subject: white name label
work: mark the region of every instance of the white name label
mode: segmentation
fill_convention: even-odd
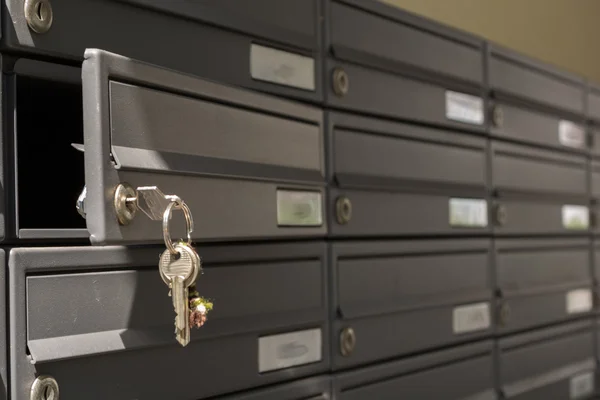
[[[594,374],[592,371],[580,374],[571,378],[570,383],[570,398],[574,400],[584,398],[592,394],[595,389]]]
[[[570,291],[566,294],[566,309],[568,314],[572,314],[588,312],[592,310],[593,306],[593,298],[592,293],[590,289],[578,289]]]
[[[480,125],[484,124],[484,109],[483,100],[479,97],[462,93],[450,91],[446,91],[446,118],[452,120],[471,124]]]
[[[276,370],[317,362],[322,360],[322,336],[321,329],[308,330],[269,336],[259,338],[258,347],[258,368],[260,373]]]
[[[252,44],[250,48],[250,72],[253,79],[265,81],[273,83],[311,91],[315,91],[315,62],[313,58],[292,53],[259,45]]]
[[[485,303],[480,303],[461,306],[454,308],[453,313],[453,330],[454,334],[460,334],[482,330],[489,329],[491,325],[490,308],[489,304],[484,302]]]
[[[562,205],[562,223],[564,228],[572,230],[586,230],[589,226],[589,211],[588,207],[584,206],[576,205]]]
[[[449,201],[449,222],[451,226],[460,227],[486,227],[488,224],[487,200],[477,199],[451,198]]]
[[[565,120],[560,120],[558,128],[559,136],[559,140],[561,144],[568,147],[579,148],[585,148],[586,144],[586,136],[585,131],[582,126],[578,125],[571,121]]]
[[[322,197],[320,192],[284,190],[277,190],[277,220],[279,226],[321,226],[323,223],[322,208]]]

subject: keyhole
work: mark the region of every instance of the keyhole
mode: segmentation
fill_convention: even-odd
[[[55,394],[54,390],[51,386],[47,386],[44,391],[43,396],[43,400],[54,400]]]
[[[45,2],[41,1],[43,2],[39,2],[36,6],[36,11],[35,9],[36,15],[40,21],[44,22],[46,20],[47,14],[47,10]]]

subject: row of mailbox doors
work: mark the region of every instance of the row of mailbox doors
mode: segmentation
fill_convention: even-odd
[[[172,306],[155,266],[161,247],[73,247],[15,248],[7,252],[8,281],[8,299],[9,323],[11,399],[25,399],[37,374],[48,374],[57,379],[67,398],[78,398],[77,393],[100,399],[202,398],[322,373],[332,368],[336,371],[351,370],[414,354],[501,335],[500,346],[507,349],[506,393],[522,393],[543,382],[554,383],[593,368],[592,322],[587,319],[595,315],[594,286],[599,272],[592,278],[589,243],[584,240],[498,240],[496,244],[496,275],[490,272],[490,243],[486,240],[454,240],[349,243],[312,243],[199,246],[206,271],[197,284],[204,295],[218,302],[209,324],[193,335],[191,344],[183,350],[174,343],[172,335]],[[447,359],[474,360],[458,363],[459,385],[451,372],[445,388],[456,390],[456,399],[486,389],[492,372],[482,368],[491,358],[470,355],[491,352],[491,345],[480,347],[469,344],[463,350],[451,350]],[[348,372],[348,387],[358,388],[358,381],[383,381],[401,371],[420,370],[421,356],[411,361],[368,367],[363,378],[359,372]],[[432,364],[444,364],[435,356],[422,357]],[[447,373],[432,367],[436,377]],[[327,268],[327,258],[334,260],[331,268]],[[390,388],[405,386],[391,382]],[[349,394],[351,399],[367,398]]]
[[[134,191],[139,186],[158,186],[163,192],[180,196],[189,205],[198,223],[193,237],[197,240],[235,240],[325,236],[328,232],[337,236],[463,235],[493,232],[503,234],[552,234],[588,232],[593,225],[590,197],[600,197],[600,169],[580,154],[559,152],[438,129],[414,126],[336,113],[328,114],[329,129],[323,127],[323,112],[316,108],[202,80],[98,50],[88,50],[82,70],[20,59],[6,76],[8,102],[15,105],[17,113],[6,115],[8,130],[7,145],[15,144],[4,170],[6,181],[5,217],[0,226],[7,240],[89,238],[95,244],[145,244],[160,241],[161,233],[150,220],[138,215],[124,225],[115,202],[118,185],[128,185]]]

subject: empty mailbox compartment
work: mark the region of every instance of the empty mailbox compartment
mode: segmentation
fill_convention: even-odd
[[[529,109],[499,102],[492,106],[493,113],[491,133],[498,139],[542,146],[548,148],[580,153],[588,150],[588,136],[583,121],[583,117],[566,114],[562,115]]]
[[[594,353],[594,337],[592,329],[592,321],[581,321],[579,322],[505,338],[499,341],[500,384],[505,398],[525,400],[568,399],[586,399],[593,395],[595,386],[594,378],[596,365]]]
[[[593,281],[591,269],[590,242],[587,238],[564,238],[560,239],[505,239],[496,241],[496,279],[499,296],[498,312],[499,320],[499,330],[503,332],[527,329],[537,326],[545,325],[583,316],[593,312]]]
[[[173,332],[174,309],[166,287],[155,268],[161,248],[85,247],[12,249],[10,255],[11,315],[12,398],[24,398],[36,375],[48,374],[56,378],[64,398],[75,398],[84,391],[89,399],[129,399],[202,398],[324,372],[329,366],[328,316],[324,243],[305,243],[299,244],[217,246],[197,248],[205,267],[197,287],[203,296],[214,300],[215,306],[206,325],[193,333],[191,342],[184,350],[175,340]],[[199,376],[203,376],[202,385],[191,385]],[[229,373],[235,364],[235,380]]]
[[[341,0],[329,2],[330,32],[326,70],[328,82],[327,102],[330,106],[360,112],[479,131],[483,131],[485,116],[483,101],[480,96],[483,79],[483,63],[482,40],[460,33],[377,2],[358,0]]]
[[[321,32],[322,6],[320,0],[290,0],[283,3],[278,0],[258,0],[250,3],[227,0],[216,2],[159,2],[151,0],[132,0],[101,2],[90,0],[69,0],[52,3],[53,15],[52,28],[42,34],[31,34],[24,13],[23,1],[8,1],[2,22],[4,43],[10,50],[59,58],[82,59],[84,51],[91,44],[96,47],[220,82],[318,102],[322,97],[321,64],[318,59],[321,52]],[[94,15],[92,23],[81,15]]]
[[[584,82],[582,78],[556,69],[552,67],[538,62],[496,45],[492,45],[490,49],[489,70],[489,84],[496,99],[519,100],[532,102],[564,111],[580,116],[584,115]]]
[[[16,235],[20,238],[36,238],[90,236],[94,244],[161,242],[162,238],[160,227],[140,212],[126,227],[118,223],[114,203],[115,190],[120,183],[128,183],[134,188],[141,186],[158,186],[164,193],[179,195],[189,206],[196,221],[201,221],[194,231],[194,240],[256,239],[260,238],[324,236],[325,232],[322,112],[307,106],[198,79],[97,50],[89,50],[82,70],[25,60],[18,60],[9,80],[15,91],[16,117],[11,127],[17,147],[17,206]],[[84,186],[88,189],[85,203],[86,221],[77,214],[75,203]],[[183,218],[175,218],[173,228],[182,232]],[[85,155],[72,148],[71,143],[83,144]],[[41,192],[48,201],[38,202]]]
[[[487,216],[485,142],[483,138],[448,131],[358,117],[339,113],[330,113],[328,135],[330,156],[329,179],[333,186],[330,198],[332,214],[331,231],[334,235],[349,236],[452,234],[469,234],[486,232],[488,225]],[[340,210],[340,204],[345,202],[349,210]]]
[[[334,354],[333,365],[337,370],[399,357],[407,354],[457,343],[488,335],[492,331],[491,304],[492,292],[489,262],[490,240],[451,240],[332,243],[332,295],[335,313],[332,329]],[[350,337],[354,342],[353,346],[346,345]]]
[[[493,400],[497,399],[494,382],[492,347],[492,342],[480,342],[435,353],[431,353],[366,368],[338,374],[334,376],[334,392],[337,400],[354,400],[375,399],[379,400],[408,399],[436,399],[459,400],[466,399]]]

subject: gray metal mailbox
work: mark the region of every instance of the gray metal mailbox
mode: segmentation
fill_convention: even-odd
[[[483,132],[485,116],[481,87],[483,83],[483,40],[443,27],[378,2],[361,0],[336,0],[328,3],[330,27],[327,41],[326,84],[326,101],[329,106],[357,112],[442,125]]]
[[[10,250],[9,262],[11,347],[11,399],[26,399],[36,375],[49,375],[57,380],[62,398],[78,398],[85,392],[87,399],[198,399],[313,375],[327,371],[329,364],[329,343],[327,293],[324,243],[305,243],[295,244],[239,245],[198,247],[206,272],[198,279],[198,288],[204,296],[214,300],[215,307],[207,324],[193,333],[191,343],[184,349],[178,345],[173,336],[173,304],[156,268],[162,247],[130,248],[121,247],[17,248]]]
[[[496,282],[499,295],[498,314],[498,328],[500,332],[521,330],[563,321],[588,315],[594,311],[593,278],[591,273],[590,242],[587,238],[564,238],[560,239],[504,239],[496,240]]]
[[[581,321],[572,324],[540,330],[502,339],[499,343],[500,384],[505,398],[524,400],[570,399],[588,399],[595,393],[595,376],[596,362],[594,352],[594,338],[591,321]]]
[[[262,389],[254,390],[232,395],[215,398],[210,398],[213,400],[332,400],[331,389],[331,380],[329,376],[321,376],[302,380],[287,384]]]
[[[329,200],[330,232],[336,236],[456,235],[489,233],[487,192],[485,140],[477,136],[461,135],[442,130],[354,116],[347,114],[329,112],[328,117],[329,180],[331,185]]]
[[[149,243],[162,241],[161,225],[140,214],[125,225],[116,217],[115,198],[118,185],[127,184],[134,189],[140,186],[158,186],[164,193],[179,196],[189,205],[196,221],[193,240],[213,240],[318,237],[326,234],[322,112],[316,108],[203,80],[99,50],[87,50],[82,70],[22,59],[17,60],[8,79],[16,110],[16,117],[9,120],[11,139],[16,142],[15,177],[15,237],[22,239],[89,237],[94,244]],[[84,205],[86,221],[78,215],[74,204],[85,185],[87,192]],[[173,228],[183,233],[183,217],[173,221]],[[52,193],[42,205],[37,200],[41,193]],[[72,148],[72,142],[84,150],[83,154]],[[45,166],[43,178],[39,165]]]
[[[482,240],[448,240],[333,243],[332,247],[331,284],[334,314],[332,327],[333,367],[337,370],[380,361],[416,352],[463,342],[492,334],[492,293],[489,261],[490,241]]]
[[[105,1],[87,0],[8,0],[2,15],[2,42],[5,50],[80,61],[85,49],[91,47],[101,48],[147,62],[167,67],[217,81],[281,95],[316,101],[322,99],[321,47],[322,5],[320,0],[256,0],[251,3],[228,0],[213,2],[197,2],[138,0]]]
[[[403,399],[494,400],[498,398],[495,388],[494,367],[492,352],[492,342],[481,342],[436,353],[429,353],[375,366],[334,375],[334,385],[335,400],[360,400],[369,399],[386,400]]]
[[[522,101],[531,102],[582,117],[584,113],[584,82],[582,78],[565,72],[545,64],[538,62],[497,45],[491,45],[489,53],[489,85],[496,99],[504,99],[514,102]]]

